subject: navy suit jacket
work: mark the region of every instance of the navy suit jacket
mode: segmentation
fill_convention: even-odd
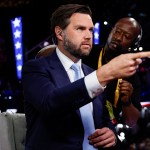
[[[22,74],[23,78],[22,79],[24,95],[25,107],[25,111],[27,124],[26,145],[26,150],[82,150],[82,144],[84,136],[84,131],[79,110],[80,107],[92,101],[93,103],[93,111],[94,121],[96,129],[106,126],[110,128],[115,131],[113,126],[109,118],[108,113],[105,106],[105,101],[102,93],[97,97],[93,99],[90,98],[86,89],[84,81],[84,78],[78,80],[73,83],[71,83],[67,74],[57,55],[55,51],[50,55],[42,58],[30,60],[23,65]],[[94,70],[83,64],[82,63],[82,68],[85,75],[90,73]]]

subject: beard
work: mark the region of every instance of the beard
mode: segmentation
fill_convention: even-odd
[[[67,51],[72,55],[77,58],[81,59],[86,57],[89,56],[91,50],[90,48],[89,53],[84,53],[80,47],[79,45],[79,47],[70,40],[69,39],[65,33],[64,35],[64,41],[63,45],[65,50]]]

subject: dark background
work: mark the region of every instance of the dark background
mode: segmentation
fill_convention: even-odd
[[[41,43],[47,38],[51,40],[50,21],[51,14],[60,4],[75,3],[85,4],[89,5],[93,13],[93,23],[99,22],[101,23],[100,40],[100,46],[94,45],[92,53],[90,56],[90,59],[84,61],[93,68],[97,65],[97,59],[94,59],[98,56],[100,48],[103,44],[105,44],[108,34],[114,24],[119,18],[129,16],[133,17],[141,24],[143,31],[143,36],[141,41],[141,45],[144,49],[146,51],[150,50],[150,16],[148,0],[54,0],[56,1],[48,0],[0,0],[0,108],[3,112],[8,108],[17,108],[19,112],[23,112],[23,95],[21,81],[17,79],[16,75],[13,44],[12,41],[12,36],[10,20],[16,17],[21,16],[23,17],[23,42],[24,62],[29,59],[34,58],[36,53],[41,49]],[[143,63],[140,67],[138,71],[142,86],[141,101],[150,101],[150,59],[145,59]],[[105,20],[109,22],[109,26],[104,26],[103,23]],[[12,100],[6,100],[5,98],[12,95]]]

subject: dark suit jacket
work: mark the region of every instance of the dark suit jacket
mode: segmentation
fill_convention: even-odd
[[[84,131],[81,120],[80,113],[78,109],[83,105],[93,101],[93,111],[95,126],[97,128],[101,128],[105,126],[114,129],[113,125],[111,123],[107,112],[105,106],[105,102],[102,93],[94,99],[90,98],[87,92],[83,78],[71,84],[67,74],[63,66],[57,56],[55,51],[49,56],[33,60],[31,60],[24,64],[22,71],[23,78],[22,80],[24,93],[25,107],[25,111],[27,123],[26,148],[26,150],[82,150],[82,144],[84,135]],[[82,67],[84,74],[86,75],[92,72],[93,70],[87,66],[83,64]]]

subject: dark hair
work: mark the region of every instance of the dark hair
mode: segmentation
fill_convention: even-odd
[[[89,14],[92,18],[92,13],[90,8],[89,7],[89,6],[77,4],[65,4],[67,5],[62,5],[56,9],[53,13],[51,17],[51,29],[54,34],[54,32],[55,26],[59,26],[60,28],[65,29],[68,25],[70,22],[70,16],[71,18],[72,14],[77,13]]]

